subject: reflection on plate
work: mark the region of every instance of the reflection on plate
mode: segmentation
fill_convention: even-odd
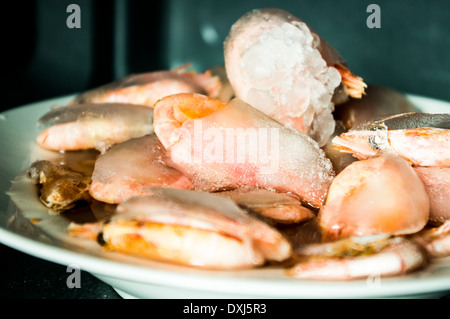
[[[64,231],[70,220],[62,216],[50,216],[44,206],[38,200],[33,186],[18,178],[10,183],[35,160],[40,159],[56,158],[62,154],[45,151],[35,145],[34,140],[38,133],[37,119],[54,105],[63,105],[73,97],[63,97],[28,105],[0,114],[0,147],[2,151],[0,155],[0,242],[11,247],[34,256],[64,265],[74,265],[91,273],[114,288],[124,297],[157,298],[349,298],[439,296],[450,290],[450,257],[440,259],[421,271],[397,277],[383,278],[376,277],[347,282],[337,282],[297,280],[285,277],[281,269],[267,268],[237,271],[215,271],[201,270],[135,258],[117,253],[104,251],[95,243],[69,238]],[[433,113],[446,113],[450,111],[450,103],[422,97],[409,95],[410,100],[423,111]],[[14,203],[5,192],[13,191]]]

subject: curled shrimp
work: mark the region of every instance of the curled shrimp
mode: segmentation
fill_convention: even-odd
[[[412,236],[414,240],[423,246],[431,257],[443,257],[450,256],[450,219],[440,226],[429,229],[426,229]]]
[[[290,268],[286,269],[286,275],[299,279],[338,280],[350,280],[373,277],[374,276],[390,276],[402,274],[416,270],[424,266],[427,260],[426,255],[421,246],[410,240],[400,237],[394,237],[384,234],[379,235],[354,237],[329,243],[313,244],[307,246],[297,251],[300,261]]]

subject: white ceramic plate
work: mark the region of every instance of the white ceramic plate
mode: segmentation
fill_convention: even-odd
[[[124,297],[155,298],[350,298],[439,296],[450,290],[450,258],[440,259],[421,271],[406,275],[388,278],[379,278],[375,277],[349,282],[336,282],[297,280],[285,277],[281,269],[259,269],[240,271],[206,271],[157,262],[143,260],[111,252],[104,252],[98,244],[68,238],[64,232],[69,220],[59,216],[50,216],[44,206],[36,199],[35,190],[27,183],[14,183],[13,188],[11,182],[20,172],[28,168],[33,160],[61,156],[54,153],[41,150],[35,145],[34,140],[38,133],[37,119],[53,105],[63,105],[72,97],[62,97],[20,107],[0,114],[0,242],[11,247],[31,255],[64,265],[73,265],[91,273],[114,288]],[[423,97],[409,95],[410,100],[424,111],[432,113],[446,113],[450,111],[450,103]],[[14,202],[5,192],[15,189]]]

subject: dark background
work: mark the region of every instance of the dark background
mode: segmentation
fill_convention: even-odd
[[[249,10],[259,7],[277,7],[285,9],[307,22],[342,54],[353,70],[368,82],[391,87],[401,91],[443,99],[450,100],[448,85],[450,81],[450,2],[445,0],[304,0],[290,1],[194,0],[150,1],[128,0],[28,0],[2,2],[2,64],[3,97],[1,105],[2,110],[39,100],[78,92],[103,84],[130,73],[143,72],[174,67],[190,61],[199,72],[210,66],[223,63],[223,42],[233,22]],[[69,29],[66,25],[66,7],[73,2],[81,7],[81,29]],[[381,9],[381,29],[369,29],[365,23],[369,13],[365,12],[370,3],[377,3]]]
[[[223,42],[233,22],[249,10],[260,7],[278,7],[289,11],[309,24],[341,53],[355,73],[363,77],[366,82],[390,87],[403,92],[418,94],[450,101],[450,1],[442,0],[333,0],[262,1],[224,0],[174,0],[170,1],[108,0],[27,0],[2,2],[1,34],[2,48],[2,88],[1,111],[45,99],[80,92],[100,85],[129,74],[171,68],[191,61],[198,72],[214,65],[223,64]],[[112,289],[87,273],[82,273],[82,289],[68,289],[66,285],[67,276],[66,267],[25,255],[10,248],[0,245],[0,298],[119,298]],[[366,24],[367,7],[372,2],[381,7],[381,29],[369,29]],[[81,7],[81,29],[70,29],[66,26],[67,6],[73,3]]]

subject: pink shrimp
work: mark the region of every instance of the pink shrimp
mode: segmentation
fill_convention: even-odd
[[[211,70],[199,75],[196,71],[186,71],[188,64],[173,70],[167,70],[151,72],[139,74],[133,74],[113,82],[83,93],[76,97],[69,105],[81,104],[102,103],[120,103],[146,105],[152,107],[156,101],[165,96],[180,93],[201,93],[213,97],[218,97],[221,90],[222,84],[219,77],[211,75]]]
[[[154,130],[161,142],[165,147],[171,160],[168,164],[186,175],[194,184],[195,188],[207,191],[219,191],[233,189],[240,187],[255,187],[271,189],[281,192],[290,192],[299,197],[302,202],[314,207],[320,207],[326,195],[330,183],[334,175],[331,163],[315,141],[304,134],[285,127],[263,113],[237,98],[226,104],[199,94],[177,94],[162,99],[155,104]]]
[[[401,157],[385,154],[370,159],[353,162],[337,175],[332,183],[325,203],[319,213],[319,223],[323,230],[325,238],[336,239],[357,236],[372,235],[382,233],[388,233],[396,235],[402,235],[415,233],[421,230],[427,223],[429,219],[429,198],[423,183],[409,163]]]
[[[118,205],[115,213],[107,222],[102,224],[99,240],[106,249],[157,260],[189,266],[212,269],[235,269],[257,267],[268,261],[283,261],[291,256],[292,250],[289,242],[277,230],[246,213],[228,198],[204,192],[189,190],[162,188],[152,188],[153,194],[130,199]],[[79,225],[73,224],[68,228],[71,234],[89,238],[92,231],[99,231],[94,225]]]
[[[335,149],[346,153],[350,153],[355,157],[359,159],[366,159],[376,155],[380,152],[390,152],[398,155],[404,158],[416,166],[439,166],[446,167],[450,166],[450,114],[438,114],[416,113],[411,113],[397,114],[384,117],[378,120],[366,122],[353,128],[349,131],[334,138],[332,142]]]
[[[89,191],[92,197],[100,201],[113,204],[122,202],[134,196],[142,196],[151,193],[148,187],[168,187],[185,188],[189,189],[193,187],[192,183],[185,176],[175,169],[167,166],[164,162],[165,150],[155,135],[146,135],[146,136],[129,140],[125,142],[115,145],[99,157],[96,161],[92,177],[92,182]]]
[[[366,236],[349,238],[329,243],[307,245],[295,253],[299,256],[300,261],[286,270],[286,274],[290,277],[300,279],[323,280],[350,280],[380,276],[389,276],[403,274],[419,269],[425,265],[427,261],[426,255],[421,246],[410,240],[400,237],[392,237],[388,235],[376,235],[372,236]]]
[[[450,219],[450,212],[449,208],[450,198],[450,167],[415,167],[414,169],[424,185],[430,200],[430,216],[429,218],[432,223],[442,223]]]
[[[233,25],[225,42],[225,64],[227,73],[237,97],[248,103],[284,125],[293,128],[310,136],[322,147],[334,131],[334,121],[332,113],[336,100],[341,103],[350,97],[359,98],[363,95],[366,86],[362,79],[356,76],[347,68],[344,60],[335,49],[325,41],[302,20],[283,10],[270,8],[253,10],[238,19]]]
[[[280,193],[265,189],[249,188],[239,188],[234,190],[214,193],[218,195],[228,197],[239,205],[245,208],[258,213],[272,221],[278,223],[288,224],[304,222],[311,219],[316,215],[308,208],[303,206],[298,198],[292,194],[284,193]]]
[[[439,257],[443,257],[450,256],[450,220],[448,220],[441,225],[437,227],[422,230],[422,231],[410,237],[414,240],[423,246],[431,257],[435,258]]]
[[[37,144],[44,148],[57,151],[68,151],[92,149],[97,149],[103,152],[111,146],[115,144],[123,142],[129,139],[142,136],[153,133],[153,108],[140,105],[126,104],[81,104],[73,106],[58,107],[45,114],[39,121],[40,125],[50,126],[42,131],[36,139]]]

